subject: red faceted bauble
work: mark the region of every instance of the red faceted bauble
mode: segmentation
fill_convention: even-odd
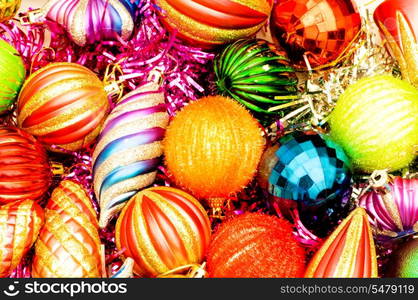
[[[14,127],[0,126],[0,203],[8,203],[20,200],[40,200],[48,189],[52,180],[52,174],[50,168],[46,151],[43,147],[34,137],[22,130]]]
[[[305,268],[305,254],[303,249],[296,241],[292,233],[292,225],[287,221],[273,216],[269,216],[257,213],[248,213],[235,218],[221,225],[214,235],[208,251],[207,262],[209,277],[222,278],[290,278],[303,276]]]
[[[273,10],[271,23],[271,27],[274,39],[284,47],[288,52],[290,58],[294,64],[302,68],[306,67],[303,57],[305,53],[312,67],[316,67],[330,63],[337,59],[346,49],[359,32],[361,25],[361,21],[360,16],[351,0],[278,0]]]

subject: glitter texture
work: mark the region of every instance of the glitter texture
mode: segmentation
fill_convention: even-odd
[[[180,190],[169,187],[153,187],[140,192],[131,199],[122,211],[116,226],[116,242],[119,249],[125,248],[124,257],[132,257],[135,261],[134,273],[143,277],[154,277],[179,267],[191,264],[197,264],[202,262],[209,242],[210,234],[210,224],[209,219],[204,209],[194,197]]]
[[[219,277],[234,278],[238,277],[251,278],[278,278],[301,277],[304,271],[305,259],[305,254],[303,249],[296,241],[292,234],[292,227],[290,223],[282,219],[257,213],[247,213],[225,222],[218,228],[213,237],[209,248],[207,261],[209,277]]]
[[[329,120],[331,138],[341,146],[356,168],[369,172],[386,169],[393,171],[408,166],[416,156],[416,145],[418,145],[418,123],[416,119],[418,112],[418,90],[408,83],[388,75],[380,75],[361,79],[348,87],[338,100]]]
[[[124,96],[110,114],[105,123],[97,145],[93,154],[93,169],[95,193],[101,207],[100,226],[105,227],[114,214],[118,212],[135,193],[153,183],[162,153],[162,140],[168,123],[169,117],[164,104],[164,96],[156,84],[148,84],[131,92]]]
[[[97,229],[97,223],[96,214],[91,204],[91,200],[80,185],[69,180],[64,180],[53,192],[51,198],[47,204],[45,216],[45,224],[41,231],[35,246],[35,254],[33,259],[32,274],[33,278],[70,278],[74,277],[78,278],[101,277],[100,241]]]
[[[42,9],[42,14],[62,25],[69,33],[73,41],[80,46],[91,44],[105,40],[116,40],[120,38],[127,40],[131,37],[138,14],[141,7],[141,1],[137,0],[133,2],[130,0],[50,0]]]
[[[22,59],[16,50],[9,44],[5,40],[0,39],[0,76],[2,79],[0,83],[0,115],[9,110],[16,99],[19,92],[23,84],[25,77],[26,70]]]
[[[190,104],[177,114],[169,126],[164,143],[164,151],[167,165],[177,184],[189,190],[197,197],[206,199],[214,197],[227,197],[242,190],[253,178],[263,151],[264,142],[258,123],[244,107],[231,99],[220,96],[204,97]]]
[[[309,278],[313,277],[318,278],[323,278],[327,277],[336,278],[374,278],[378,277],[376,251],[371,230],[366,211],[362,208],[357,208],[347,217],[327,239],[312,259],[308,266],[305,277]]]
[[[54,63],[43,68],[31,75],[25,83],[20,94],[18,102],[18,126],[37,137],[40,141],[49,146],[56,145],[67,150],[77,150],[88,145],[98,134],[102,123],[108,111],[109,103],[104,89],[104,85],[92,71],[80,65],[72,63]],[[56,148],[50,147],[51,151],[57,151]]]

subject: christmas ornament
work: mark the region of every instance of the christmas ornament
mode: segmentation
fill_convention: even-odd
[[[142,277],[154,277],[174,269],[188,265],[201,263],[205,255],[210,240],[210,224],[209,219],[204,209],[194,197],[180,190],[169,187],[152,187],[138,193],[127,203],[118,219],[116,226],[116,243],[119,250],[124,249],[123,256],[135,259],[134,273]]]
[[[16,50],[11,45],[4,41],[5,40],[0,39],[0,78],[2,78],[0,86],[0,115],[8,111],[14,102],[23,84],[25,77],[26,70],[23,61]]]
[[[208,199],[215,198],[224,198],[243,189],[252,180],[261,156],[264,142],[257,121],[240,105],[231,99],[220,96],[210,96],[191,103],[178,113],[169,126],[164,143],[164,150],[167,166],[177,184],[191,191],[196,197]],[[214,206],[218,205],[215,200],[210,204]]]
[[[376,252],[372,234],[366,211],[362,208],[357,208],[338,226],[316,253],[309,264],[304,277],[313,278],[373,278],[378,276]]]
[[[19,126],[35,136],[43,143],[48,145],[50,150],[55,151],[61,150],[50,146],[55,145],[66,150],[74,151],[89,145],[98,135],[107,112],[109,105],[104,85],[92,71],[80,65],[73,63],[52,63],[34,73],[28,78],[23,87],[18,100],[17,118]]]
[[[359,205],[365,208],[370,216],[369,219],[377,234],[393,237],[397,237],[418,232],[418,179],[404,179],[400,177],[394,177],[385,188],[375,189],[364,194],[359,200]]]
[[[42,199],[49,187],[52,180],[52,176],[46,152],[40,143],[33,137],[21,129],[0,125],[0,203],[8,203],[20,200],[28,199],[37,201]]]
[[[387,274],[389,277],[404,278],[418,278],[418,239],[415,238],[405,243],[396,250],[394,252],[391,256],[391,258],[388,262],[388,270]]]
[[[22,200],[15,202],[0,206],[0,278],[7,277],[17,266],[32,246],[37,238],[44,221],[44,214],[42,208],[32,200]]]
[[[92,206],[91,201],[86,192],[81,185],[69,180],[64,180],[60,184],[53,192],[45,211],[45,224],[41,231],[38,239],[35,245],[35,253],[32,265],[32,277],[39,278],[96,278],[102,275],[100,251],[100,239],[98,233],[98,226],[95,212]]]
[[[106,226],[110,218],[123,207],[128,200],[141,189],[152,184],[155,180],[157,168],[161,164],[162,148],[162,142],[169,119],[164,102],[164,94],[155,83],[133,91],[125,96],[112,111],[105,123],[93,155],[93,168],[95,192],[100,204],[101,211],[99,223],[102,228]]]
[[[21,4],[21,0],[0,0],[0,22],[2,23],[7,21],[11,19],[15,16],[19,9]]]
[[[322,66],[332,62],[345,52],[351,43],[359,32],[361,25],[361,18],[351,0],[279,0],[273,9],[271,24],[272,33],[277,43],[280,43],[288,52],[291,60],[299,67],[305,68],[306,64],[303,57],[305,54],[312,67]]]
[[[388,169],[393,171],[407,166],[415,158],[418,141],[418,123],[416,119],[418,112],[418,90],[406,82],[387,75],[379,75],[362,79],[350,86],[346,90],[340,97],[333,111],[330,116],[329,123],[331,130],[331,137],[344,148],[345,152],[352,161],[355,167],[367,172]]]
[[[341,147],[326,136],[313,133],[294,132],[285,136],[279,140],[279,146],[275,152],[269,150],[270,156],[264,156],[261,165],[265,175],[261,175],[263,178],[268,179],[267,187],[271,194],[282,199],[294,200],[309,206],[319,206],[331,201],[345,197],[350,191],[351,172],[350,171],[350,163]]]
[[[413,0],[386,0],[377,7],[374,13],[374,18],[382,33],[388,43],[389,49],[392,55],[399,63],[402,73],[403,78],[408,81],[416,87],[418,87],[418,2]]]
[[[295,277],[300,277],[304,274],[305,256],[303,248],[297,243],[292,234],[292,227],[290,223],[282,219],[257,213],[246,213],[222,224],[213,236],[208,253],[207,262],[209,277],[242,277],[246,278]]]
[[[91,44],[98,42],[121,39],[126,41],[130,38],[133,32],[139,15],[139,11],[142,6],[140,0],[50,0],[39,10],[29,14],[29,21],[34,22],[38,19],[45,17],[58,23],[65,28],[74,42],[80,46]]]
[[[291,99],[295,99],[297,92],[296,86],[298,82],[296,75],[293,68],[289,66],[289,62],[284,51],[277,48],[272,44],[260,39],[253,39],[249,40],[239,40],[225,48],[225,50],[216,57],[214,64],[214,68],[216,76],[216,82],[218,89],[223,95],[228,96],[238,101],[254,112],[256,116],[262,120],[268,116],[277,117],[280,111],[273,109],[281,104],[287,103]]]
[[[162,13],[166,17],[163,21],[174,31],[178,31],[179,36],[196,46],[211,47],[224,44],[253,35],[266,23],[270,15],[272,7],[272,0],[218,0],[214,1],[204,0],[181,1],[177,0],[156,0],[156,4],[162,9]]]

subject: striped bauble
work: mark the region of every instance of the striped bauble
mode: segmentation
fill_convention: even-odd
[[[129,199],[141,189],[152,184],[155,180],[157,168],[161,164],[162,148],[162,142],[169,119],[164,100],[164,94],[155,83],[141,87],[126,95],[113,110],[105,122],[93,155],[93,168],[95,193],[100,203],[101,212],[100,217],[100,226],[105,227],[112,216],[121,209]]]
[[[331,138],[341,146],[357,168],[369,172],[376,170],[388,169],[393,171],[407,166],[416,156],[418,141],[418,90],[408,83],[388,75],[379,75],[362,79],[347,88],[345,92],[341,95],[329,120]]]
[[[35,246],[35,253],[32,265],[32,276],[38,278],[65,278],[74,277],[78,278],[97,277],[102,277],[100,242],[96,213],[93,208],[91,200],[81,185],[69,180],[64,180],[53,192],[51,198],[47,204],[45,212],[45,224],[41,231]]]
[[[0,125],[0,203],[8,203],[20,200],[30,199],[36,201],[42,200],[52,181],[52,175],[46,151],[42,145],[32,136],[19,128],[8,126]]]
[[[310,278],[376,278],[378,275],[376,251],[371,229],[366,211],[362,208],[357,208],[346,218],[341,223],[327,239],[313,257],[310,262],[305,273],[305,277]]]
[[[23,200],[1,206],[0,207],[0,277],[7,277],[17,266],[36,240],[44,221],[44,214],[42,208],[32,200]]]
[[[133,258],[135,262],[134,271],[137,275],[144,277],[153,277],[184,266],[201,263],[205,256],[210,237],[210,221],[204,209],[194,197],[178,189],[167,187],[153,187],[142,191],[133,197],[124,208],[118,219],[116,227],[116,242],[118,249],[123,250],[123,256]]]
[[[35,136],[52,150],[57,150],[61,148],[72,151],[77,150],[88,145],[96,138],[100,131],[102,123],[107,113],[109,105],[104,85],[94,73],[85,67],[74,63],[52,63],[34,73],[27,79],[21,91],[18,101],[17,118],[19,126]],[[50,147],[55,144],[58,148]]]
[[[156,0],[157,5],[161,8],[162,13],[165,17],[162,21],[166,23],[168,27],[176,31],[177,34],[194,45],[206,47],[212,47],[224,44],[253,35],[265,24],[269,17],[272,9],[273,0],[191,0],[187,1],[171,0]]]
[[[91,44],[105,40],[129,39],[133,32],[135,27],[135,23],[139,14],[139,10],[142,6],[142,0],[49,0],[46,5],[42,8],[42,14],[63,26],[68,32],[73,41],[80,46]]]
[[[22,59],[15,48],[5,41],[0,38],[0,79],[1,77],[0,86],[0,114],[2,114],[9,111],[15,101],[22,86],[24,81],[26,72],[24,63]]]

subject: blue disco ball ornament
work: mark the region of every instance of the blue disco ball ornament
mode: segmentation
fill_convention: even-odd
[[[349,160],[340,146],[332,141],[324,135],[313,133],[295,132],[285,136],[279,140],[279,147],[276,151],[272,153],[269,159],[271,167],[268,177],[268,191],[274,196],[282,199],[293,200],[304,204],[308,206],[320,206],[331,201],[347,197],[351,190],[351,165]]]

